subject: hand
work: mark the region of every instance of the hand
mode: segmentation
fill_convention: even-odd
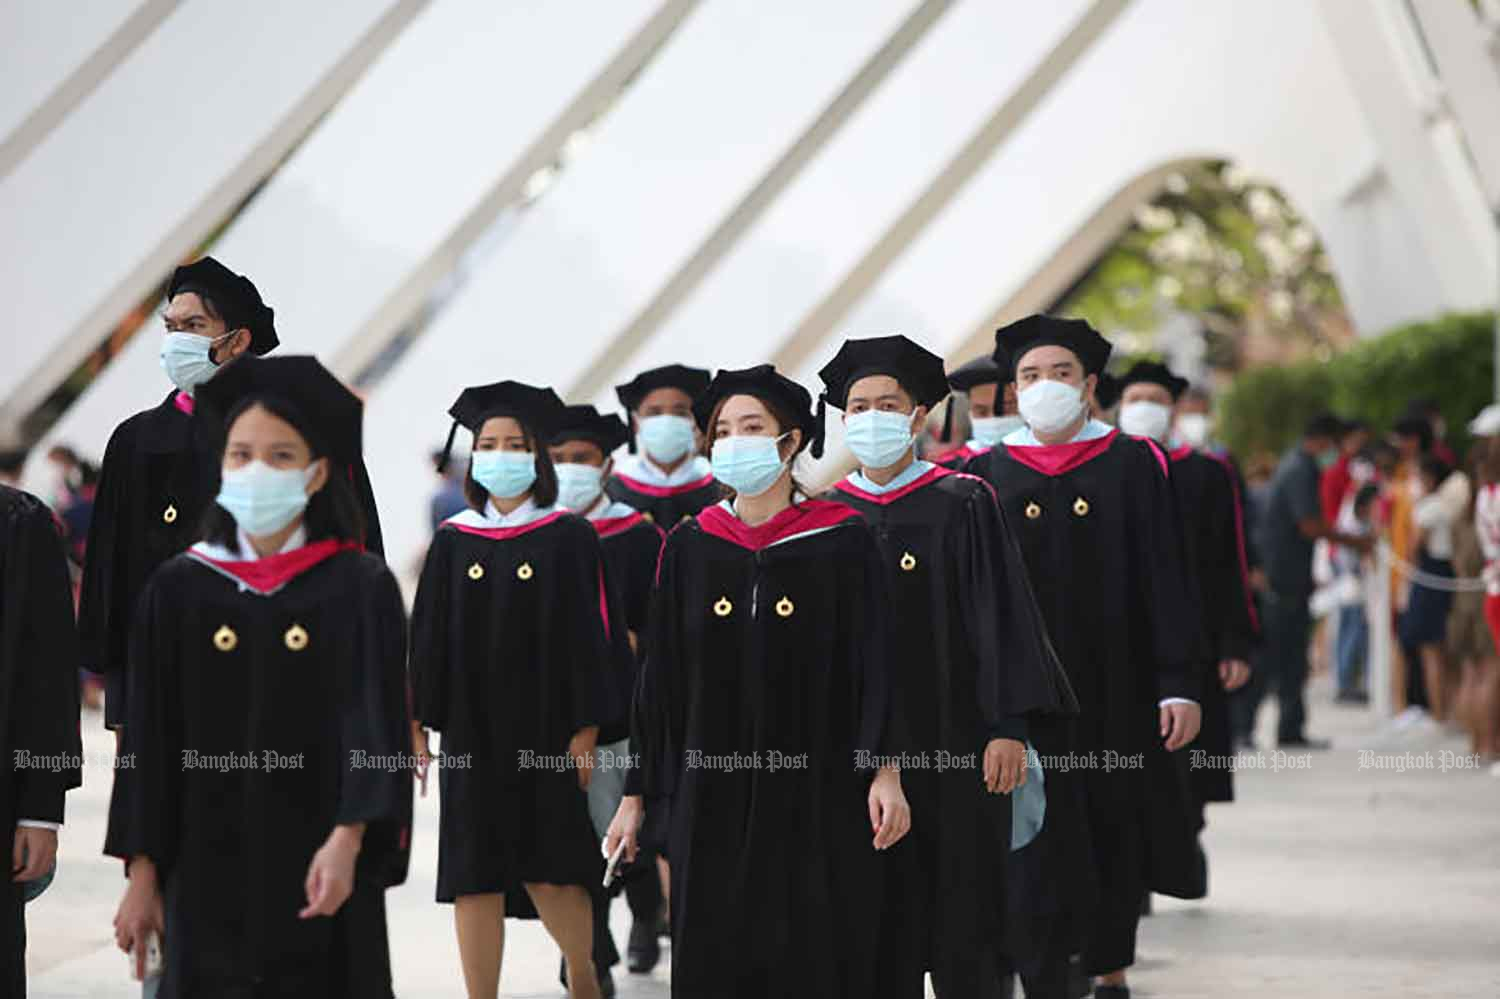
[[[983,778],[987,790],[992,793],[1009,793],[1026,783],[1026,753],[1024,743],[1009,738],[996,738],[989,741],[985,748],[983,760]]]
[[[58,836],[56,830],[25,826],[16,826],[13,840],[13,882],[31,881],[41,877],[51,869],[56,859]]]
[[[1248,574],[1250,586],[1252,590],[1263,593],[1269,591],[1269,586],[1267,577],[1264,571],[1258,568],[1250,569]]]
[[[1175,702],[1160,707],[1160,733],[1165,741],[1165,748],[1169,751],[1175,751],[1192,742],[1199,732],[1201,721],[1201,707],[1195,703]]]
[[[574,760],[578,775],[579,788],[586,791],[591,782],[595,748],[598,732],[597,725],[581,729],[575,733],[569,742],[568,751]]]
[[[328,838],[312,859],[305,880],[305,892],[308,904],[298,913],[299,919],[334,915],[353,891],[355,863],[361,847],[365,825],[360,824],[336,826]]]
[[[1229,691],[1237,690],[1247,682],[1250,677],[1251,670],[1248,664],[1240,659],[1229,658],[1220,661],[1218,668],[1219,677],[1224,690]]]
[[[144,980],[146,971],[146,945],[152,933],[162,934],[164,927],[163,902],[158,886],[154,864],[146,857],[137,857],[130,862],[127,889],[114,917],[115,939],[120,950],[134,956],[133,974],[137,981]]]
[[[625,849],[624,860],[634,863],[639,849],[637,836],[643,819],[643,798],[638,795],[628,795],[623,797],[607,830],[604,845],[605,854],[612,857],[616,849],[623,841]]]
[[[431,756],[428,735],[426,731],[419,722],[413,721],[412,725],[413,755],[416,761],[414,773],[420,787],[420,796],[426,797],[428,776],[431,761]]]
[[[868,797],[869,816],[874,834],[873,846],[877,850],[883,850],[899,841],[909,831],[911,819],[910,808],[900,784],[899,771],[884,767],[877,774],[871,786]]]

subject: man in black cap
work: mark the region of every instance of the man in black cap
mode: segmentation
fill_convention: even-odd
[[[956,452],[935,458],[938,463],[955,470],[961,469],[966,463],[996,445],[1008,434],[1025,424],[1019,415],[1014,384],[1002,375],[1002,366],[989,354],[967,361],[947,376],[947,381],[952,390],[966,394],[971,432],[969,439]],[[952,416],[946,415],[945,428],[952,422]],[[954,403],[950,400],[948,408],[950,415]]]
[[[912,834],[890,851],[881,919],[881,970],[884,995],[921,997],[924,972],[930,971],[939,997],[1000,995],[995,946],[1001,933],[1012,822],[1010,792],[1025,783],[1027,716],[1070,712],[1076,708],[1032,595],[1020,552],[985,483],[915,457],[915,436],[931,409],[949,394],[941,358],[901,335],[848,341],[822,370],[823,401],[843,410],[846,442],[861,465],[827,495],[859,511],[876,532],[891,594],[901,611],[895,620],[894,683],[916,757],[901,775],[913,816]]]
[[[631,430],[630,453],[618,460],[607,489],[611,498],[635,508],[666,530],[719,499],[721,492],[711,473],[708,460],[699,453],[700,439],[693,418],[693,404],[709,384],[710,374],[705,370],[675,364],[644,371],[615,391],[628,416]]]
[[[1201,645],[1184,625],[1194,614],[1164,453],[1089,417],[1095,390],[1112,348],[1087,322],[1038,315],[998,330],[996,362],[1006,362],[1017,385],[1019,410],[1027,425],[967,466],[990,482],[1017,534],[1048,630],[1081,707],[1077,721],[1042,718],[1030,725],[1031,741],[1041,755],[1047,794],[1047,818],[1039,836],[1015,856],[1006,946],[1030,997],[1067,996],[1069,955],[1081,951],[1083,970],[1097,977],[1094,994],[1098,999],[1128,997],[1124,971],[1134,960],[1139,907],[1147,882],[1163,891],[1196,880],[1192,823],[1185,785],[1146,781],[1150,756],[1180,749],[1197,737],[1201,714],[1197,703]]]

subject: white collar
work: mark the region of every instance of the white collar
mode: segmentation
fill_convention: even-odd
[[[625,503],[605,500],[606,502],[596,502],[584,515],[586,519],[592,522],[629,516],[636,512],[634,508]]]
[[[698,481],[711,474],[711,465],[707,458],[700,455],[694,455],[670,472],[666,472],[642,453],[625,455],[617,460],[615,471],[627,478],[658,487],[675,487]]]
[[[924,475],[934,467],[932,463],[917,458],[884,486],[876,483],[865,475],[863,468],[857,468],[847,476],[848,481],[857,488],[865,492],[878,495],[903,487]]]
[[[557,505],[538,507],[532,498],[528,497],[519,507],[507,514],[502,514],[493,506],[493,500],[487,502],[482,513],[467,508],[444,522],[462,526],[482,528],[504,528],[524,526],[565,509]]]
[[[236,531],[239,552],[233,552],[224,546],[200,541],[192,547],[193,551],[211,560],[225,562],[253,561],[261,558],[253,546],[250,536],[237,526]],[[307,534],[305,524],[299,524],[286,541],[277,554],[284,554],[303,547],[307,544]]]
[[[1068,443],[1074,443],[1099,439],[1105,437],[1115,429],[1108,424],[1093,418],[1087,420],[1080,430]],[[1005,437],[1001,443],[1013,446],[1045,446],[1034,434],[1029,426],[1023,426]]]

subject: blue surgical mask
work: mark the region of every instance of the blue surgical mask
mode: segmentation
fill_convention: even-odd
[[[670,464],[682,458],[693,448],[695,425],[690,418],[670,414],[660,414],[639,419],[638,442],[650,459],[662,464]]]
[[[536,478],[535,455],[530,452],[498,451],[477,451],[472,454],[472,476],[494,498],[511,499],[519,496],[531,488]]]
[[[211,358],[211,350],[230,335],[215,339],[186,332],[172,331],[164,335],[160,350],[161,364],[170,381],[182,391],[191,394],[200,385],[210,380],[220,368]]]
[[[912,429],[912,414],[873,410],[867,410],[847,417],[845,421],[845,437],[847,445],[865,469],[880,469],[895,465],[911,448],[915,438]]]
[[[252,538],[274,534],[286,527],[305,509],[309,501],[307,487],[317,467],[316,461],[304,468],[276,469],[258,460],[242,467],[224,472],[216,502],[232,516],[239,528]]]
[[[997,446],[1007,436],[1025,425],[1023,418],[1017,414],[1004,416],[978,417],[971,419],[973,440],[987,447]]]
[[[766,492],[780,477],[788,463],[781,458],[778,443],[788,435],[774,438],[763,436],[731,436],[717,439],[712,446],[711,463],[714,477],[732,489],[740,496],[753,497]]]
[[[602,490],[602,468],[580,463],[559,463],[555,467],[558,484],[558,499],[561,504],[576,513],[582,513],[590,508],[598,499]]]

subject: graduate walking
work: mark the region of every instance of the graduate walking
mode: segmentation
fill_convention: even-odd
[[[437,899],[452,904],[469,999],[492,999],[498,993],[508,896],[521,916],[536,911],[563,952],[571,997],[597,999],[600,985],[592,957],[592,892],[601,882],[603,866],[586,796],[597,741],[618,739],[626,712],[630,666],[611,641],[625,642],[623,620],[610,602],[598,533],[558,503],[558,478],[546,447],[563,420],[564,406],[552,390],[505,381],[464,390],[448,413],[474,435],[465,491],[471,507],[446,521],[431,542],[414,604],[411,671],[415,697],[415,752],[428,757],[427,729],[442,732],[439,780],[441,807]]]
[[[879,548],[870,529],[848,505],[804,498],[791,472],[792,462],[817,433],[808,392],[764,364],[750,369],[720,371],[694,407],[700,430],[712,440],[713,474],[732,494],[670,532],[662,553],[645,660],[637,688],[632,735],[641,757],[606,845],[624,840],[630,854],[644,819],[651,836],[670,843],[673,916],[672,994],[679,999],[767,999],[791,995],[866,999],[875,989],[882,851],[906,834],[910,816],[897,771],[881,761],[907,746],[890,720],[890,615]]]
[[[995,360],[1015,378],[1023,427],[967,467],[993,484],[1007,519],[1015,527],[1047,627],[1081,707],[1077,721],[1037,719],[1028,727],[1047,776],[1047,816],[1042,832],[1015,857],[1007,948],[1031,998],[1066,996],[1068,956],[1079,951],[1100,999],[1128,996],[1124,971],[1133,961],[1142,892],[1148,883],[1172,887],[1193,877],[1191,816],[1185,786],[1147,782],[1148,755],[1186,747],[1199,731],[1199,646],[1164,453],[1088,417],[1093,391],[1110,353],[1109,343],[1083,321],[1033,316],[998,330]]]
[[[116,919],[116,941],[143,975],[148,949],[163,953],[162,999],[197,996],[376,997],[392,995],[383,891],[404,880],[410,835],[411,779],[404,752],[409,733],[404,665],[405,615],[399,588],[380,558],[362,551],[362,511],[343,470],[359,462],[361,403],[312,357],[243,358],[197,393],[220,433],[220,482],[197,544],[160,566],[144,589],[131,639],[129,707],[122,745],[135,777],[115,790],[105,852],[128,862],[130,881]]]
[[[1077,707],[1047,635],[1015,540],[984,481],[914,458],[916,431],[949,390],[941,358],[902,336],[847,341],[821,372],[826,402],[844,411],[845,438],[861,467],[838,482],[828,497],[859,511],[875,532],[894,609],[893,696],[902,704],[913,753],[901,781],[912,810],[912,833],[889,851],[881,919],[880,996],[921,998],[924,972],[930,971],[939,997],[997,996],[1000,988],[995,946],[1001,935],[1012,822],[1010,792],[1025,782],[1028,716],[1072,713]]]
[[[971,430],[971,438],[955,452],[936,458],[936,462],[954,470],[960,470],[966,463],[997,445],[1008,434],[1024,425],[1018,411],[1014,384],[1002,375],[1000,367],[990,355],[983,355],[960,366],[947,376],[948,386],[966,396]],[[944,426],[952,423],[951,413],[954,403],[950,400]]]

